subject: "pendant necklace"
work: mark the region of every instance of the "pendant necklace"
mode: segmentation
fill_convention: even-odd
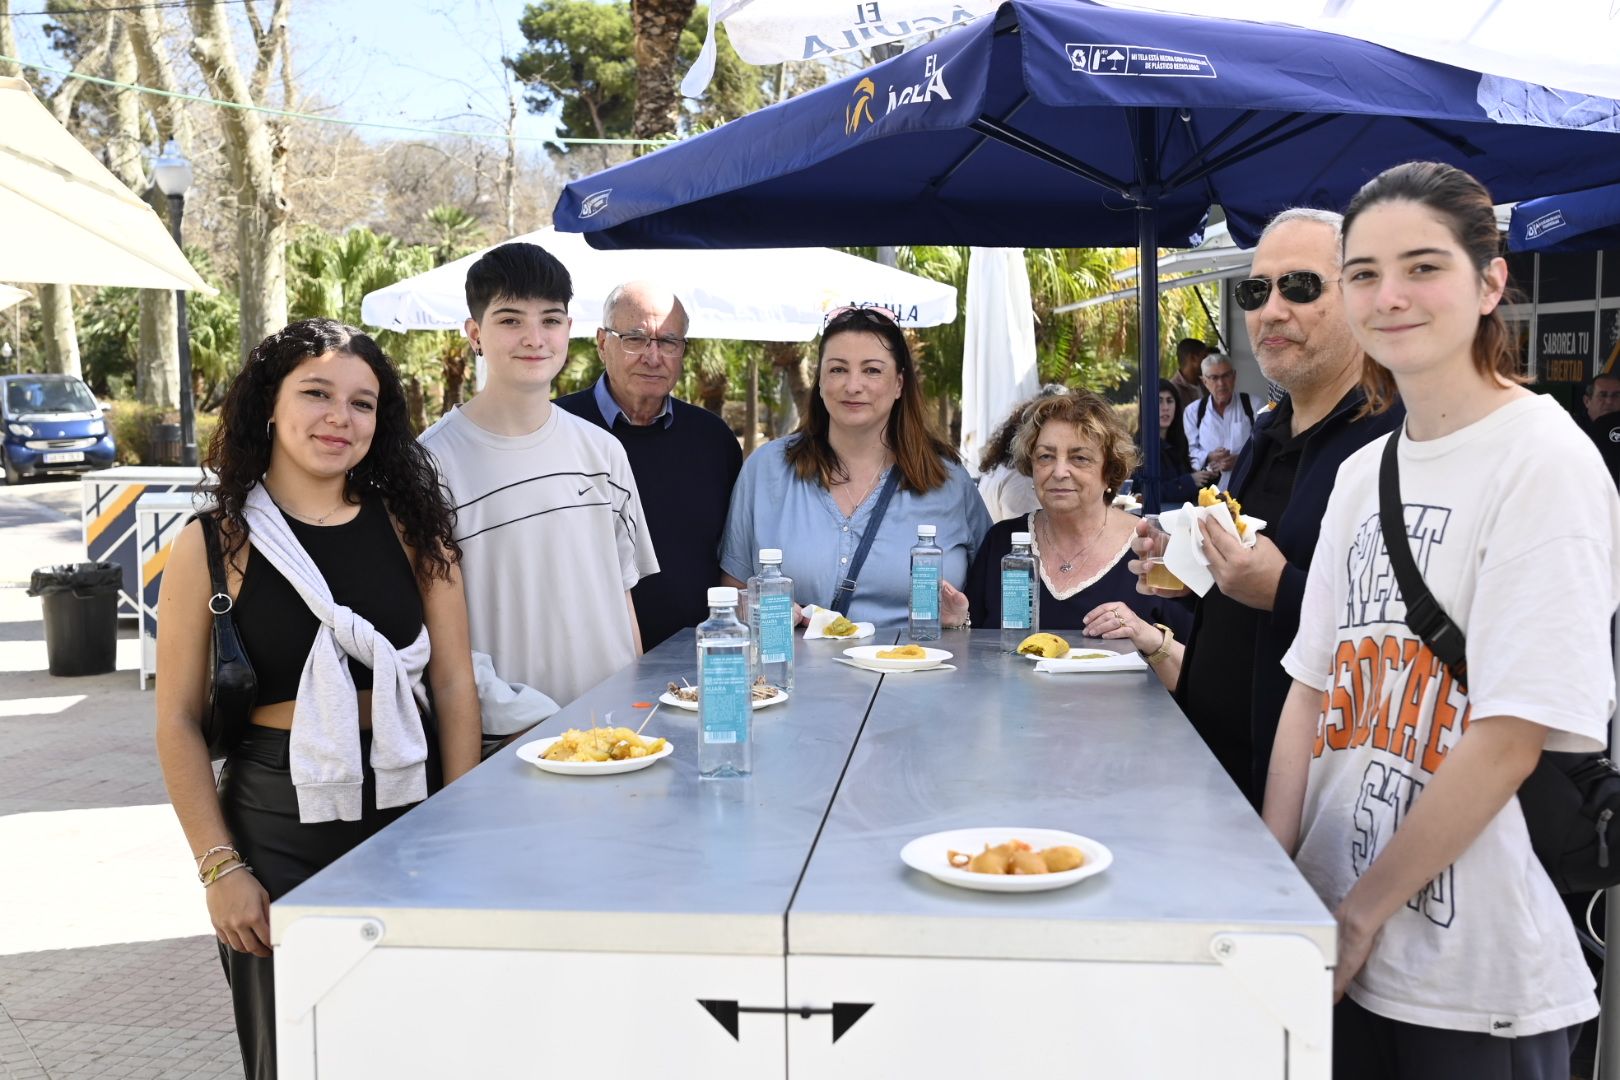
[[[1067,574],[1072,572],[1074,564],[1096,543],[1107,523],[1107,517],[1105,513],[1103,522],[1098,531],[1088,543],[1067,559],[1059,563],[1058,570],[1062,573]],[[1052,540],[1053,534],[1049,520],[1043,518],[1043,522],[1047,527],[1048,540],[1055,556],[1062,557]]]
[[[875,487],[878,480],[886,471],[887,465],[876,471],[864,493],[853,504],[845,518],[852,518],[859,508],[871,494]],[[846,485],[850,482],[846,480]]]

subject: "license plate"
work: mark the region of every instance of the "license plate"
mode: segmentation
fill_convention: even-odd
[[[43,455],[43,463],[49,465],[84,461],[84,454],[81,450],[80,451],[66,452],[47,453]]]

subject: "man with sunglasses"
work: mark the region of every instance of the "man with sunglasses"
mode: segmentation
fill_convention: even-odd
[[[1295,208],[1270,221],[1256,246],[1251,277],[1238,282],[1233,292],[1262,372],[1286,391],[1276,408],[1257,413],[1252,436],[1232,468],[1229,488],[1249,514],[1269,522],[1250,549],[1216,526],[1203,530],[1216,587],[1196,602],[1193,628],[1184,650],[1176,646],[1155,666],[1204,740],[1257,809],[1261,801],[1275,730],[1290,680],[1280,663],[1297,630],[1304,585],[1326,505],[1340,464],[1355,450],[1395,428],[1405,416],[1399,405],[1378,417],[1360,418],[1362,351],[1350,334],[1339,285],[1340,214]],[[1132,546],[1139,556],[1162,550],[1162,537],[1143,523]],[[1139,591],[1151,592],[1139,578]]]
[[[650,649],[683,628],[707,618],[706,588],[720,584],[719,544],[742,457],[738,441],[724,421],[706,410],[674,398],[673,392],[682,374],[687,345],[688,315],[675,293],[651,282],[629,282],[616,287],[607,298],[595,341],[605,371],[592,387],[557,399],[557,406],[612,433],[624,447],[636,483],[660,572],[640,579],[631,592],[644,647]]]

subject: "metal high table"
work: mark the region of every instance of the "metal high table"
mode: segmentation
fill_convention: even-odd
[[[749,780],[700,781],[695,715],[664,707],[649,727],[675,743],[672,756],[640,772],[597,778],[541,774],[506,749],[272,906],[281,1077],[379,1076],[821,1078],[994,1076],[1013,1062],[1070,1076],[1328,1077],[1334,922],[1151,674],[1049,676],[998,650],[999,631],[946,632],[957,671],[879,675],[836,664],[843,642],[800,642],[792,699],[755,712],[755,772]],[[1111,868],[1064,890],[987,895],[948,887],[902,865],[898,849],[918,835],[967,825],[1065,829],[1101,840],[1115,854]],[[684,632],[597,687],[534,732],[537,738],[653,700],[669,680],[696,674],[692,635]]]

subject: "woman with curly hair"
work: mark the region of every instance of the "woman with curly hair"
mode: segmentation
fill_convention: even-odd
[[[157,747],[171,801],[193,851],[232,995],[246,1076],[266,1080],[276,1075],[269,904],[426,798],[438,777],[451,782],[478,762],[480,725],[451,512],[426,454],[410,430],[402,385],[388,359],[368,335],[329,319],[294,322],[255,347],[227,396],[208,454],[215,508],[187,525],[175,542],[161,582]],[[215,610],[230,612],[249,666],[216,789],[202,721],[227,703],[219,684],[210,703],[210,641]]]

